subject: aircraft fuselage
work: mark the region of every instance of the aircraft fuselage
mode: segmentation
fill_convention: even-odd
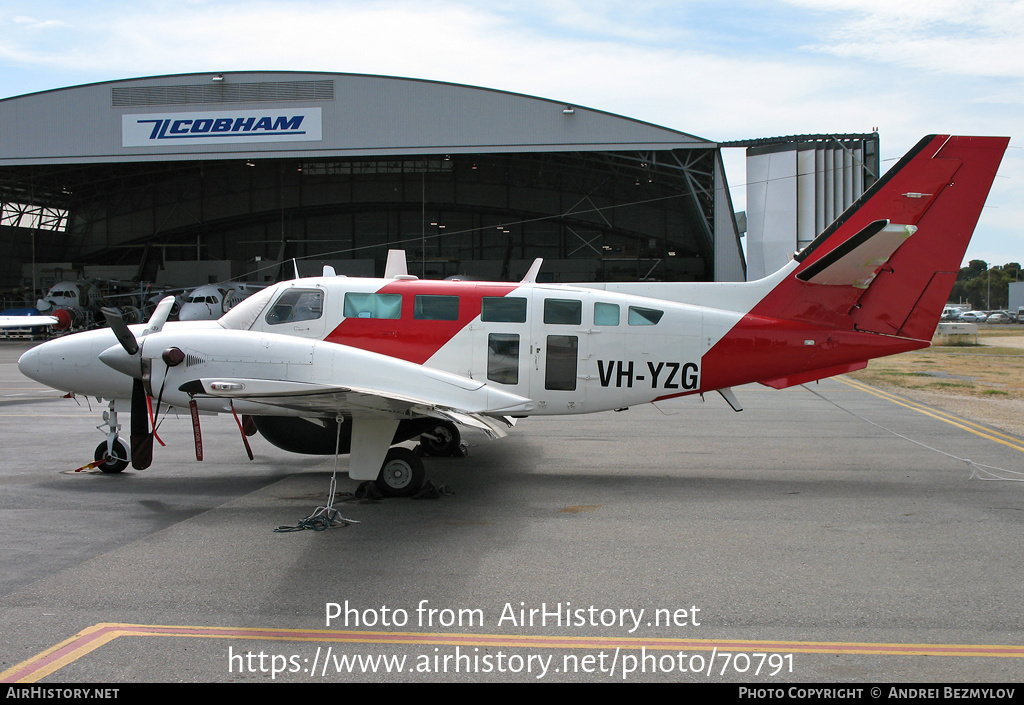
[[[868,339],[883,354],[908,340],[853,332],[842,335],[824,327],[749,316],[744,312],[580,286],[318,277],[279,283],[242,303],[218,322],[168,323],[163,330],[140,338],[143,358],[158,359],[164,350],[176,346],[187,356],[180,367],[153,366],[147,373],[150,394],[173,406],[187,405],[195,390],[182,391],[181,386],[194,379],[233,378],[283,380],[296,385],[336,385],[387,390],[414,398],[423,386],[440,385],[456,401],[459,382],[434,380],[431,369],[476,383],[518,402],[475,408],[483,414],[543,415],[597,412],[766,379],[861,358],[865,351],[851,339]],[[109,357],[121,354],[112,331],[103,329],[54,340],[25,354],[19,365],[26,375],[58,389],[106,399],[129,397],[133,378],[110,365]],[[251,400],[234,400],[238,413],[288,415],[309,413]],[[753,284],[716,285],[723,304],[744,305]],[[730,331],[740,349],[723,364],[709,354]],[[196,397],[206,411],[230,411],[228,400]],[[836,354],[845,342],[852,355]],[[99,357],[110,349],[107,365]],[[130,327],[137,336],[146,326]]]

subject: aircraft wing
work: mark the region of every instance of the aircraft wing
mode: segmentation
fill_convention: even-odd
[[[4,329],[11,328],[24,328],[36,326],[44,326],[55,325],[58,321],[57,317],[44,315],[24,316],[0,316],[0,328]]]
[[[494,438],[506,436],[511,421],[479,409],[473,410],[455,407],[447,400],[397,394],[393,392],[359,387],[260,379],[226,378],[203,378],[190,383],[183,391],[198,395],[255,402],[304,412],[312,416],[329,416],[342,415],[372,419],[397,419],[413,417],[434,417],[477,428]],[[504,408],[529,402],[524,398],[502,392]]]

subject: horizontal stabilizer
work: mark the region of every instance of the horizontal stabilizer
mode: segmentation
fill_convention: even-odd
[[[809,283],[830,286],[850,286],[860,289],[867,289],[880,270],[901,245],[917,231],[917,226],[892,224],[883,219],[872,223],[848,240],[799,273],[798,278]]]

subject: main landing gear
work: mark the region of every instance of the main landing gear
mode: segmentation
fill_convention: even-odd
[[[387,454],[375,482],[376,487],[384,497],[408,497],[416,494],[422,489],[425,479],[424,465],[418,454],[406,448],[396,446],[391,448]],[[439,457],[464,456],[466,450],[462,447],[461,436],[456,424],[446,421],[439,421],[420,435],[420,449],[424,455]]]
[[[448,457],[460,455],[461,441],[461,436],[457,426],[453,423],[446,421],[437,421],[435,425],[421,434],[420,439],[420,446],[425,455],[437,457]]]
[[[425,477],[425,470],[421,459],[411,450],[401,447],[393,447],[388,452],[375,483],[376,487],[384,497],[406,497],[414,495],[422,488]]]

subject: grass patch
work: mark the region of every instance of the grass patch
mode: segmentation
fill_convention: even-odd
[[[965,350],[965,346],[943,346],[936,345],[928,350],[937,355],[973,355],[990,356],[994,355],[999,356],[1020,356],[1024,357],[1024,349],[1011,347],[1002,347],[990,345],[981,345]]]
[[[992,332],[979,325],[979,338],[987,344],[979,345],[935,345],[928,349],[872,360],[866,369],[848,374],[852,378],[894,391],[907,390],[929,391],[996,400],[1009,399],[1024,399],[1024,347],[1013,347],[999,344],[1010,338],[1024,338],[1024,327],[1002,328]],[[937,337],[936,344],[942,339]]]
[[[984,343],[976,342],[973,339],[967,340],[958,339],[954,337],[948,337],[944,342],[937,344],[937,346],[946,347],[983,347]]]
[[[997,325],[979,326],[979,336],[984,337],[1021,336],[1024,332],[1024,326],[1019,325],[1005,325],[1007,326]]]

